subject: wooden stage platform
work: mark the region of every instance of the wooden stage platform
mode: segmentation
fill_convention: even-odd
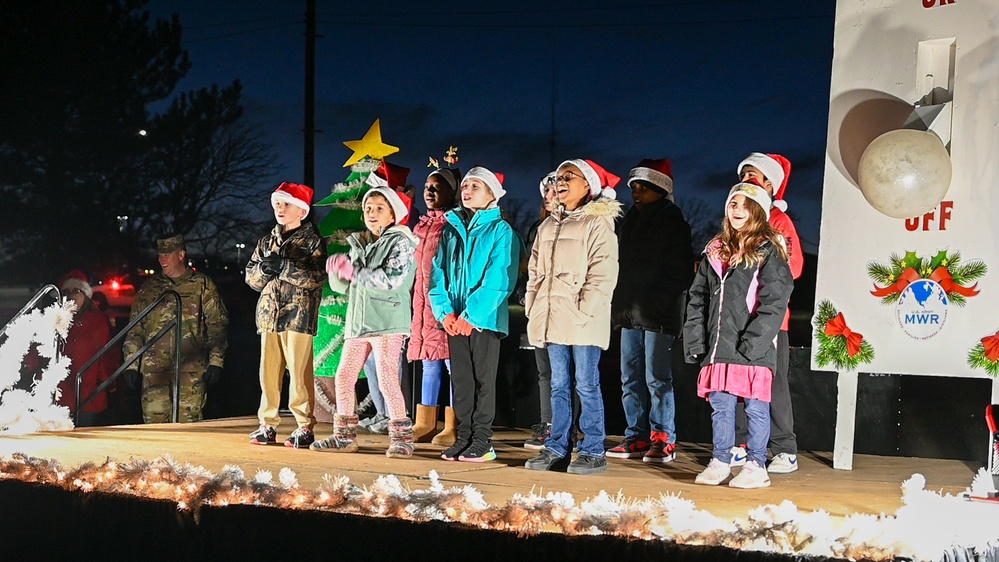
[[[443,461],[439,456],[442,447],[421,443],[412,459],[390,459],[384,456],[388,437],[359,433],[360,452],[352,454],[321,453],[278,446],[250,446],[247,437],[257,426],[255,418],[245,417],[188,424],[161,424],[78,429],[72,432],[0,437],[0,455],[8,457],[17,451],[35,457],[57,459],[66,469],[87,462],[103,462],[108,458],[124,461],[132,457],[148,459],[169,455],[177,461],[200,465],[216,473],[225,465],[238,465],[250,476],[259,468],[276,473],[285,466],[295,471],[302,488],[318,488],[324,474],[344,474],[356,485],[369,485],[381,474],[396,474],[403,484],[416,488],[425,487],[429,472],[435,469],[445,485],[474,485],[492,504],[503,504],[516,493],[558,491],[570,492],[578,501],[595,495],[602,490],[635,498],[655,497],[662,493],[678,494],[695,502],[697,506],[726,519],[746,516],[747,511],[762,504],[791,500],[802,510],[825,510],[834,515],[894,513],[901,505],[901,482],[918,472],[926,477],[926,488],[958,494],[969,485],[978,467],[961,461],[856,455],[853,471],[832,470],[831,452],[801,452],[798,471],[788,475],[772,475],[772,487],[758,490],[736,490],[725,486],[713,487],[694,485],[694,478],[710,458],[710,444],[680,443],[675,463],[656,466],[633,460],[608,459],[610,469],[604,474],[586,476],[525,470],[523,463],[537,453],[521,446],[529,434],[526,430],[498,429],[494,437],[498,460],[481,464]],[[278,429],[281,442],[295,424],[289,417]],[[320,438],[329,435],[332,426],[320,423],[315,430]]]
[[[609,469],[605,474],[586,476],[525,470],[523,463],[537,453],[521,447],[529,432],[515,429],[498,429],[494,437],[498,460],[481,464],[445,461],[439,458],[441,447],[420,444],[412,459],[388,459],[385,455],[387,436],[359,435],[361,451],[351,454],[321,453],[279,446],[249,446],[247,436],[256,426],[255,418],[245,417],[196,423],[84,428],[73,431],[0,437],[0,458],[9,459],[16,453],[58,461],[66,469],[107,460],[154,459],[168,455],[175,461],[201,466],[217,475],[226,465],[240,466],[249,479],[260,469],[277,474],[286,466],[295,472],[301,489],[314,490],[321,486],[324,475],[345,475],[357,486],[370,486],[380,475],[395,474],[403,486],[416,491],[430,487],[429,472],[436,471],[444,487],[471,485],[480,492],[487,503],[503,506],[517,494],[556,492],[569,492],[579,503],[602,492],[639,499],[674,494],[696,503],[696,507],[728,521],[743,518],[757,506],[791,500],[802,512],[825,510],[836,519],[855,514],[894,514],[902,505],[901,483],[917,472],[926,478],[925,489],[956,494],[968,487],[979,467],[961,461],[857,455],[852,472],[832,469],[831,452],[802,452],[799,456],[800,469],[791,475],[772,475],[772,487],[756,490],[738,490],[723,486],[713,487],[694,485],[694,478],[710,458],[710,444],[679,443],[677,462],[656,466],[633,460],[609,459]],[[295,425],[290,417],[279,428],[279,443]],[[316,429],[320,438],[330,434],[331,425],[321,423]]]

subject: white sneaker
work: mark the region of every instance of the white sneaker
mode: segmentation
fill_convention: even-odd
[[[749,489],[767,487],[771,485],[767,470],[759,465],[754,461],[748,461],[745,465],[737,476],[736,476],[729,482],[729,486],[734,488]]]
[[[695,479],[695,484],[714,485],[718,485],[728,478],[731,473],[731,469],[729,465],[713,457],[708,465]]]
[[[788,474],[798,470],[798,465],[796,455],[785,453],[780,453],[774,457],[767,468],[767,472],[775,474]]]
[[[740,467],[745,465],[748,457],[746,449],[740,446],[736,446],[731,449],[731,460],[729,464],[732,468]]]

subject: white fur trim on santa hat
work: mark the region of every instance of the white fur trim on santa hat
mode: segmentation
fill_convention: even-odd
[[[762,207],[765,213],[766,219],[769,220],[772,199],[765,189],[755,183],[741,182],[732,187],[725,203],[726,210],[733,197],[740,194],[747,198],[754,201]]]
[[[85,281],[77,277],[71,277],[64,280],[59,290],[65,292],[69,289],[74,288],[81,290],[85,294],[87,298],[92,298],[93,291],[91,286]]]
[[[753,152],[742,161],[737,168],[737,174],[741,179],[743,168],[748,165],[757,168],[773,186],[775,193],[785,181],[785,174],[783,168],[779,162],[766,154],[757,152]],[[782,200],[778,200],[773,203],[774,206],[783,211],[787,210],[787,203]]]
[[[666,174],[657,170],[645,167],[637,167],[630,170],[629,174],[628,185],[630,186],[631,182],[635,180],[644,180],[664,190],[669,194],[673,194],[673,180]]]
[[[362,199],[362,208],[369,197],[376,193],[382,195],[388,202],[393,211],[395,219],[395,225],[404,224],[408,217],[409,211],[397,192],[389,187],[380,186],[374,187],[367,192]]]
[[[506,191],[497,177],[494,173],[486,168],[477,166],[470,169],[466,174],[462,180],[462,185],[466,181],[473,178],[478,179],[488,186],[497,203],[506,193]]]
[[[307,203],[297,198],[285,191],[276,191],[271,194],[272,205],[278,200],[305,210],[307,216],[311,206]]]
[[[557,171],[561,171],[561,169],[568,165],[574,166],[581,171],[590,188],[590,194],[593,199],[599,196],[604,196],[612,199],[616,199],[616,192],[612,189],[607,189],[602,185],[599,177],[595,170],[583,159],[572,159],[565,161],[559,165]]]

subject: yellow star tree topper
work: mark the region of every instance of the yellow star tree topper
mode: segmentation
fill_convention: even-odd
[[[376,119],[362,139],[350,141],[344,141],[344,145],[351,149],[353,153],[343,166],[348,167],[359,161],[366,156],[379,160],[383,159],[387,156],[398,152],[400,148],[386,144],[382,141],[380,127],[380,120]]]

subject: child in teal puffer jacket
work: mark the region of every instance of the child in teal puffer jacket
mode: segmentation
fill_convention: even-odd
[[[482,462],[495,459],[496,455],[492,445],[492,424],[495,413],[495,385],[499,356],[499,340],[508,334],[509,315],[507,301],[514,289],[518,272],[521,243],[513,229],[503,218],[497,202],[505,193],[502,184],[503,176],[482,167],[473,167],[466,175],[460,185],[461,207],[446,213],[447,222],[434,260],[428,295],[433,313],[448,334],[455,413],[458,423],[457,439],[454,445],[443,452],[443,459]]]

